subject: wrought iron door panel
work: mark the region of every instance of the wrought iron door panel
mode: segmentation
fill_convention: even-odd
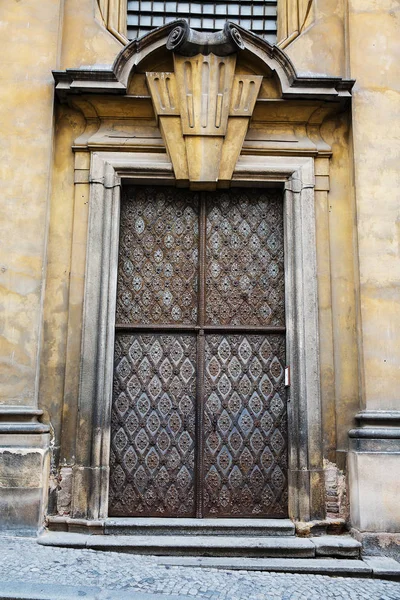
[[[205,352],[204,462],[204,516],[215,517],[252,516],[287,516],[287,427],[284,379],[285,335],[212,335],[206,335]]]
[[[285,325],[284,304],[284,270],[282,194],[276,190],[252,190],[246,188],[214,193],[207,195],[206,288],[206,312],[208,324],[221,325],[275,326]]]
[[[109,515],[114,516],[287,517],[287,416],[284,380],[285,348],[283,215],[282,195],[278,190],[236,189],[228,192],[195,193],[180,189],[148,187],[125,188],[122,199],[118,273],[113,401],[112,411]]]
[[[143,324],[167,323],[184,324],[195,324],[197,317],[199,195],[171,188],[139,187],[127,187],[121,206],[121,216],[116,319],[118,323]]]
[[[190,334],[118,334],[115,346],[115,360],[112,417],[110,500],[109,515],[114,516],[195,516],[194,489],[195,412],[196,384],[196,337]]]

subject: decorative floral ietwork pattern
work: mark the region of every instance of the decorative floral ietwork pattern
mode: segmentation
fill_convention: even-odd
[[[123,329],[116,334],[111,435],[110,516],[235,516],[282,517],[287,515],[287,415],[284,376],[285,355],[284,262],[282,196],[278,190],[240,189],[202,194],[170,188],[152,187],[130,187],[124,191],[121,214],[116,321]],[[202,271],[205,294],[200,293]],[[205,265],[199,264],[204,255]]]
[[[207,195],[207,240],[206,257],[207,323],[215,325],[284,326],[284,263],[282,198],[280,193],[274,190],[260,190],[236,189],[229,192],[219,192]]]
[[[116,321],[119,323],[144,324],[166,323],[177,324],[195,324],[197,319],[198,266],[198,245],[199,241],[198,222],[199,195],[170,188],[128,188],[122,201],[121,215]]]
[[[115,356],[114,396],[112,415],[110,498],[110,516],[144,515],[163,516],[194,516],[194,479],[196,364],[196,337],[189,334],[134,334],[117,334]]]
[[[204,498],[205,516],[285,516],[287,500],[287,453],[286,434],[287,430],[284,381],[285,335],[280,335],[206,335],[204,442],[204,457],[205,491]]]

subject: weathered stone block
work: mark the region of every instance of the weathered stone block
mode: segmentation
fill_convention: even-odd
[[[16,487],[10,488],[2,487],[0,490],[0,530],[4,533],[11,533],[14,535],[35,535],[38,530],[43,508],[43,488],[30,488]]]
[[[400,479],[398,475],[400,471],[400,453],[393,454],[376,452],[372,453],[350,451],[349,456],[350,492],[351,520],[353,527],[365,532],[379,532],[396,533],[400,532]]]
[[[0,531],[24,535],[35,534],[40,527],[43,521],[47,492],[49,468],[48,435],[38,436],[30,436],[18,434],[10,434],[2,436],[2,440],[6,439],[10,446],[0,447]],[[40,438],[40,448],[27,447],[28,437]]]

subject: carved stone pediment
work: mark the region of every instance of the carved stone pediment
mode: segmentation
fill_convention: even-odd
[[[90,150],[98,149],[160,152],[167,149],[177,184],[195,189],[212,189],[229,186],[240,154],[330,156],[331,149],[321,136],[321,124],[334,113],[341,112],[350,99],[353,82],[334,77],[298,76],[292,63],[282,50],[237,25],[227,23],[223,31],[210,34],[191,30],[185,21],[179,20],[160,28],[129,44],[120,52],[111,68],[85,68],[54,72],[58,98],[83,112],[87,126],[85,132],[75,140],[75,148]]]

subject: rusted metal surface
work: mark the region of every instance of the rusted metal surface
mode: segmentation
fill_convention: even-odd
[[[126,187],[121,207],[121,219],[116,320],[119,323],[144,324],[193,324],[197,323],[198,271],[198,229],[199,195],[180,191],[174,188]]]
[[[112,415],[110,499],[110,516],[144,515],[151,516],[195,516],[194,481],[196,367],[196,337],[190,334],[164,334],[117,334],[115,347],[114,396]]]
[[[204,516],[217,517],[287,516],[287,427],[284,379],[285,335],[225,335],[206,335],[205,361],[204,468]]]
[[[121,220],[113,408],[111,440],[110,514],[114,516],[287,516],[287,435],[286,396],[284,384],[285,345],[283,226],[282,196],[278,190],[241,190],[201,194],[166,188],[126,188],[121,211]]]
[[[284,325],[284,274],[282,197],[280,192],[273,190],[259,190],[238,189],[228,192],[209,194],[207,201],[207,263],[206,267],[207,313],[207,323],[218,325],[242,325],[255,326]]]

